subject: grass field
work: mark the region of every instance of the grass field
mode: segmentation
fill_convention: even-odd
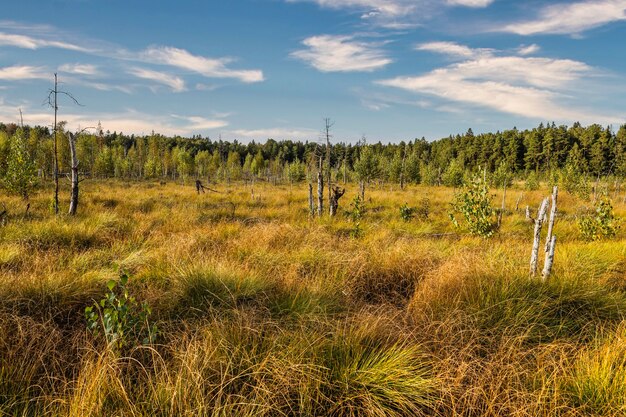
[[[501,231],[492,240],[467,236],[454,229],[447,214],[454,190],[445,187],[367,190],[361,238],[351,237],[354,225],[344,214],[358,187],[349,185],[336,218],[309,219],[306,185],[255,185],[253,194],[245,185],[215,186],[221,192],[197,195],[191,185],[86,181],[83,185],[78,217],[50,216],[48,191],[34,196],[29,217],[19,215],[19,199],[3,198],[12,210],[6,226],[0,227],[0,416],[557,416],[626,416],[626,227],[611,241],[589,243],[582,241],[574,216],[586,203],[562,192],[555,232],[558,239],[553,275],[546,283],[527,277],[533,226],[525,221],[523,207],[537,207],[549,189],[525,193],[519,209],[505,214]],[[129,292],[152,307],[150,321],[159,327],[155,344],[131,345],[114,350],[88,331],[83,310],[105,295],[107,281],[118,278],[122,269],[130,273]],[[429,198],[429,218],[402,222],[398,208],[403,204],[421,206]],[[513,208],[521,190],[512,189],[507,196],[507,208]],[[624,219],[626,210],[621,198],[615,202],[615,214]]]

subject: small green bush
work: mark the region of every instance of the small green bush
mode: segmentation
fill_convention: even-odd
[[[108,345],[118,352],[129,345],[149,344],[154,342],[158,332],[156,324],[149,325],[148,319],[151,314],[151,308],[145,303],[139,304],[134,296],[130,296],[127,285],[130,278],[126,273],[122,273],[118,282],[111,280],[107,282],[108,291],[100,301],[85,309],[85,317],[87,321],[87,327],[95,337],[103,335]]]
[[[400,207],[400,216],[404,222],[410,222],[415,216],[416,208],[412,207],[409,207],[407,203],[404,204],[404,205]]]
[[[596,241],[614,237],[617,233],[619,226],[613,212],[612,200],[606,196],[597,201],[594,210],[591,210],[581,216],[578,220],[579,229],[584,239],[588,241]]]
[[[363,232],[361,225],[361,221],[365,212],[365,208],[360,196],[357,195],[351,204],[350,208],[347,212],[347,214],[353,224],[353,227],[350,232],[351,237],[358,238],[362,236]]]
[[[451,203],[452,209],[449,215],[452,222],[458,228],[464,227],[471,234],[486,237],[491,237],[498,230],[497,221],[495,218],[495,211],[491,205],[492,195],[490,195],[486,184],[481,179],[477,178],[463,188],[461,192],[456,195],[454,201]],[[454,214],[461,214],[464,220],[464,226],[461,225]]]

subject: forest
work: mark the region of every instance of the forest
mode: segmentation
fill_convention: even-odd
[[[330,164],[333,175],[344,182],[364,178],[368,181],[402,182],[418,184],[460,186],[464,175],[485,169],[490,173],[509,173],[523,179],[531,174],[543,178],[575,175],[594,182],[598,177],[613,176],[623,178],[626,174],[626,124],[615,132],[596,124],[584,127],[577,123],[570,127],[557,126],[553,123],[522,131],[516,129],[476,135],[469,129],[466,133],[429,142],[425,138],[396,143],[368,143],[365,138],[357,144],[333,143],[330,147]],[[81,172],[92,178],[117,178],[136,179],[151,178],[174,179],[205,178],[211,182],[259,178],[274,182],[299,182],[311,177],[323,147],[317,137],[308,142],[267,140],[264,144],[253,142],[247,144],[199,137],[167,137],[154,133],[148,136],[137,136],[105,131],[99,126],[89,132],[82,132],[75,141]],[[21,132],[29,158],[33,161],[40,176],[44,179],[53,173],[53,136],[48,128],[24,126]],[[62,122],[56,136],[59,150],[59,172],[70,172],[70,152],[65,130]],[[19,130],[16,124],[0,124],[0,167],[5,167],[9,156],[9,139]]]

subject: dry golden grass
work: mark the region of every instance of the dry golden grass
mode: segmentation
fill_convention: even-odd
[[[532,231],[522,212],[527,204],[536,208],[548,189],[525,193],[518,211],[506,213],[500,233],[490,240],[467,236],[454,229],[446,215],[454,190],[432,187],[368,189],[362,238],[350,238],[353,225],[344,213],[357,189],[349,186],[337,218],[309,219],[305,186],[254,185],[254,199],[249,186],[217,184],[218,193],[197,195],[192,187],[148,182],[84,181],[78,217],[50,216],[48,192],[34,196],[30,216],[21,216],[19,199],[3,198],[11,212],[7,225],[0,227],[0,416],[429,416],[618,416],[626,414],[626,359],[623,322],[626,315],[626,238],[624,226],[615,240],[595,243],[582,242],[574,217],[580,208],[590,204],[563,193],[555,233],[559,236],[554,273],[546,284],[527,276]],[[107,280],[117,278],[121,269],[131,273],[130,292],[150,305],[160,333],[155,345],[129,347],[121,352],[109,348],[87,331],[83,310],[104,295]],[[431,202],[429,219],[403,222],[398,211],[401,204],[419,205],[425,196]],[[509,191],[506,207],[513,208],[521,190]],[[621,199],[614,205],[617,216],[626,217],[626,208]]]

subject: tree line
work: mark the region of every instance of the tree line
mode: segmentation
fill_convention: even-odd
[[[77,134],[75,143],[81,176],[91,178],[153,179],[189,181],[194,178],[212,182],[225,182],[245,180],[263,180],[276,183],[293,183],[313,179],[320,169],[331,172],[332,180],[338,182],[359,181],[364,184],[374,181],[459,186],[470,173],[485,172],[493,174],[492,178],[505,177],[552,176],[565,173],[592,178],[607,176],[626,177],[626,124],[617,130],[595,124],[584,127],[577,123],[570,127],[552,124],[525,130],[514,129],[476,135],[470,129],[465,133],[429,142],[423,138],[386,144],[361,141],[355,144],[335,143],[329,145],[317,141],[268,140],[264,143],[215,140],[198,136],[188,138],[177,136],[170,137],[154,133],[143,136],[104,132],[101,127]],[[0,176],[4,179],[22,164],[43,180],[50,179],[54,169],[54,136],[47,127],[36,126],[32,127],[0,123]],[[56,136],[61,176],[69,175],[71,168],[70,142],[64,123],[59,123]]]

